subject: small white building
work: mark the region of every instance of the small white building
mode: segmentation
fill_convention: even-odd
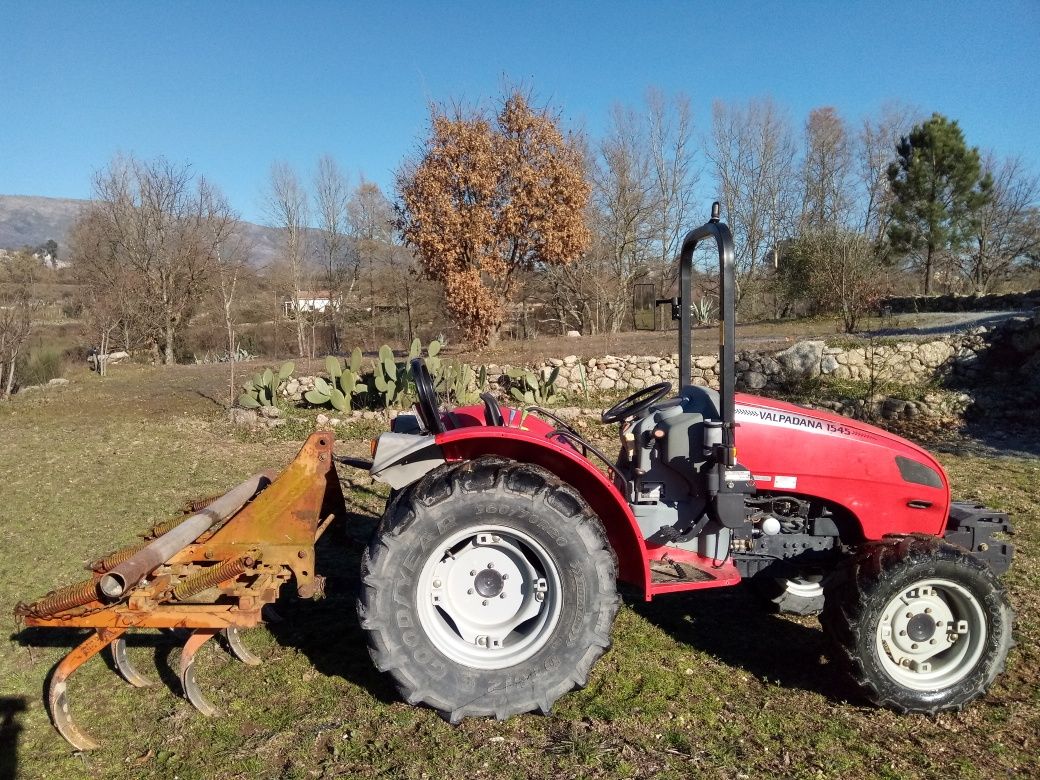
[[[317,290],[311,291],[301,290],[296,297],[283,301],[284,314],[288,318],[294,318],[297,313],[325,312],[336,308],[337,302],[330,290]]]

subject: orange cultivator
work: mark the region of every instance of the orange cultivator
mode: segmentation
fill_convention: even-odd
[[[180,656],[180,678],[186,698],[205,715],[216,715],[219,711],[203,697],[194,679],[193,660],[201,645],[223,632],[233,655],[249,665],[260,663],[241,643],[237,630],[260,624],[262,606],[276,601],[281,585],[294,577],[300,597],[317,597],[323,594],[324,579],[315,574],[315,543],[335,516],[342,516],[345,508],[333,458],[333,436],[319,432],[310,437],[292,463],[279,475],[260,473],[218,498],[191,503],[182,516],[154,527],[144,542],[110,554],[90,564],[94,576],[83,582],[62,588],[30,604],[19,603],[14,612],[30,627],[90,628],[95,631],[56,665],[48,691],[47,706],[57,730],[78,750],[91,750],[98,745],[75,726],[65,697],[69,675],[106,647],[110,647],[114,665],[129,683],[140,688],[151,683],[130,665],[123,636],[131,629],[183,629],[191,631]]]

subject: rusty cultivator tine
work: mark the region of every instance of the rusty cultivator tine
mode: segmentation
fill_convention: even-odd
[[[195,708],[208,717],[220,716],[221,712],[203,696],[197,684],[194,672],[195,655],[201,647],[219,632],[214,629],[199,629],[194,632],[184,645],[181,653],[179,674],[184,694],[188,700]]]
[[[153,681],[141,674],[131,663],[126,651],[125,637],[120,636],[111,643],[110,647],[113,663],[121,677],[132,686],[139,688],[149,687],[153,685]]]
[[[79,667],[124,633],[126,629],[112,628],[98,630],[64,657],[54,669],[48,690],[47,705],[48,711],[57,730],[72,746],[81,751],[93,750],[100,746],[94,740],[79,730],[72,719],[66,695],[68,679]]]
[[[227,643],[230,653],[240,661],[249,666],[258,666],[262,664],[262,660],[250,651],[242,642],[241,636],[238,629],[232,626],[223,630],[224,637]]]

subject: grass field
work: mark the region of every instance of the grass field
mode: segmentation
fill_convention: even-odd
[[[96,658],[71,679],[70,704],[80,724],[105,743],[95,754],[76,755],[52,729],[41,702],[49,667],[78,640],[71,632],[19,632],[10,612],[15,603],[83,577],[82,563],[123,543],[191,498],[222,490],[261,468],[285,464],[300,443],[241,434],[224,423],[220,367],[115,367],[108,379],[74,373],[71,386],[0,405],[0,631],[0,710],[3,714],[0,778],[319,778],[346,777],[468,778],[691,777],[991,778],[1040,776],[1040,597],[1040,509],[1040,458],[1006,457],[952,438],[941,455],[959,497],[979,499],[1014,513],[1018,557],[1006,581],[1019,618],[1010,667],[989,696],[961,713],[933,718],[897,715],[868,706],[825,658],[825,642],[815,619],[786,619],[767,613],[745,587],[661,598],[648,605],[629,595],[616,623],[613,648],[595,668],[588,688],[564,697],[550,717],[522,716],[506,722],[471,721],[453,728],[430,711],[405,705],[368,659],[353,608],[360,552],[383,498],[365,475],[342,473],[353,512],[341,534],[329,532],[319,548],[319,568],[329,577],[326,600],[306,603],[285,596],[276,609],[283,620],[246,633],[246,643],[267,662],[255,670],[234,661],[217,646],[200,653],[198,676],[205,693],[228,714],[207,720],[180,697],[171,667],[177,646],[159,633],[140,634],[129,646],[135,664],[163,685],[133,690]],[[362,453],[370,427],[342,433],[341,452]]]

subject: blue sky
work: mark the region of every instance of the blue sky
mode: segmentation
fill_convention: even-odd
[[[1040,3],[1030,0],[997,4],[958,2],[833,2],[712,3],[412,2],[350,3],[181,2],[171,3],[4,2],[0,13],[0,193],[88,198],[91,173],[119,151],[186,161],[220,185],[247,219],[260,220],[260,195],[271,161],[282,158],[309,171],[320,154],[331,153],[347,168],[389,187],[401,158],[413,150],[426,122],[428,101],[477,100],[496,94],[504,80],[521,81],[560,110],[567,124],[600,133],[613,103],[639,104],[648,85],[690,94],[700,130],[708,128],[711,100],[773,95],[800,125],[810,108],[830,104],[852,120],[894,99],[958,119],[971,145],[1022,155],[1040,168]]]

